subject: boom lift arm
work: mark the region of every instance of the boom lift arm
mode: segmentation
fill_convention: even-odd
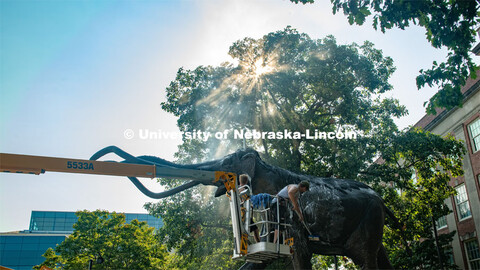
[[[38,175],[49,171],[54,172],[104,175],[119,176],[127,176],[139,190],[147,196],[156,199],[164,198],[177,193],[182,190],[189,188],[202,183],[214,183],[215,179],[219,179],[226,174],[225,172],[188,169],[182,169],[162,164],[156,164],[150,161],[150,164],[141,164],[123,163],[108,161],[103,161],[37,156],[12,154],[0,153],[0,172],[6,172],[32,174]],[[156,178],[160,177],[167,178],[187,179],[194,180],[165,192],[155,193],[147,189],[136,177],[147,178]],[[128,160],[138,159],[126,153],[125,154],[129,156],[120,155]],[[91,157],[96,159],[101,156],[97,155],[103,150]],[[144,163],[148,161],[141,160]]]
[[[37,175],[49,171],[56,172],[90,174],[150,178],[160,177],[186,179],[192,179],[204,181],[215,179],[215,171],[210,171],[187,169],[180,169],[163,165],[152,165],[140,164],[122,163],[107,161],[84,160],[80,159],[61,158],[37,156],[0,153],[0,172],[24,173]]]

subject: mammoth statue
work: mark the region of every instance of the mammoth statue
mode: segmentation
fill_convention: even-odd
[[[146,156],[135,157],[114,146],[110,146],[99,151],[90,158],[95,160],[109,153],[114,153],[123,158],[125,163],[152,164],[171,167],[213,171],[225,171],[240,174],[245,173],[251,176],[253,194],[264,193],[277,194],[285,185],[298,183],[303,180],[310,181],[310,190],[302,195],[299,200],[303,208],[304,219],[311,232],[319,237],[320,241],[309,241],[307,231],[296,216],[292,221],[292,228],[295,240],[294,247],[293,265],[295,269],[312,269],[311,260],[312,254],[333,255],[343,255],[352,259],[354,263],[366,269],[392,269],[382,242],[383,229],[386,216],[396,220],[392,213],[385,205],[381,197],[368,186],[357,181],[331,178],[323,178],[299,174],[265,163],[256,151],[251,149],[239,150],[218,160],[203,163],[188,165],[181,165],[169,162],[158,157]],[[145,188],[135,177],[128,177],[145,195],[154,198],[164,198],[172,195],[199,184],[210,185],[217,185],[216,196],[225,195],[226,188],[219,183],[193,180],[173,189],[158,193],[154,193]],[[263,265],[245,264],[244,268],[261,268]]]

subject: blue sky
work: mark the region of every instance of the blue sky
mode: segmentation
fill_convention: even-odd
[[[1,0],[0,8],[0,152],[87,159],[96,151],[108,145],[116,145],[135,155],[154,155],[171,160],[180,140],[168,139],[158,140],[126,139],[123,132],[127,129],[137,130],[141,129],[177,131],[175,118],[161,111],[160,103],[165,100],[165,90],[179,67],[194,68],[199,65],[215,65],[231,60],[227,54],[229,45],[247,36],[257,38],[290,25],[313,38],[322,38],[332,33],[340,43],[371,41],[388,56],[394,59],[397,70],[391,81],[396,89],[387,95],[396,97],[409,109],[410,115],[396,122],[402,127],[416,123],[424,114],[423,104],[435,91],[431,89],[417,91],[414,79],[419,69],[430,67],[433,60],[442,61],[446,52],[434,49],[427,43],[422,29],[392,30],[384,34],[375,31],[369,26],[350,26],[343,15],[332,15],[329,1],[306,6],[293,4],[285,0],[125,1],[28,1],[15,1]],[[66,211],[103,209],[124,212],[146,212],[142,205],[150,200],[138,191],[126,178],[48,173],[38,176],[0,173],[0,232],[27,229],[31,210],[59,210]],[[145,184],[156,190],[161,190],[153,180],[143,180]]]

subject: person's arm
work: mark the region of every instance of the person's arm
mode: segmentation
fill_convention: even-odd
[[[288,189],[288,194],[291,202],[292,202],[294,209],[297,213],[299,215],[300,221],[303,221],[303,215],[300,209],[298,202],[298,186],[289,186]]]

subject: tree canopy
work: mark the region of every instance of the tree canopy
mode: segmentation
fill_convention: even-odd
[[[245,38],[234,43],[228,52],[238,64],[226,63],[218,67],[200,66],[193,70],[179,69],[176,77],[167,89],[167,101],[162,104],[162,108],[178,117],[178,125],[181,131],[201,130],[212,133],[227,130],[231,136],[235,131],[246,129],[260,132],[297,131],[302,133],[318,131],[331,132],[355,131],[360,135],[358,140],[310,140],[304,137],[279,139],[275,138],[247,139],[248,145],[264,151],[266,160],[293,171],[305,170],[313,174],[353,177],[351,173],[365,167],[362,160],[372,159],[375,151],[373,147],[388,129],[397,130],[392,119],[406,114],[406,109],[393,99],[379,98],[379,94],[393,89],[388,80],[395,69],[392,59],[383,55],[372,43],[339,45],[333,36],[315,40],[287,26],[283,31],[272,32],[259,39]],[[242,146],[242,140],[231,137],[226,140],[211,138],[206,141],[185,138],[177,156],[190,160],[205,157],[210,158],[236,150]],[[317,164],[314,172],[311,168],[310,164]],[[352,166],[355,170],[342,170]],[[330,151],[335,146],[339,151]]]
[[[350,24],[362,25],[369,16],[373,15],[372,26],[376,29],[380,28],[382,32],[395,27],[403,29],[413,24],[424,28],[427,39],[434,48],[439,48],[443,47],[448,49],[448,55],[446,61],[441,63],[434,62],[431,68],[427,70],[422,69],[416,80],[417,88],[436,85],[440,90],[429,100],[426,112],[435,113],[435,107],[444,107],[449,109],[461,104],[463,99],[461,88],[465,83],[469,76],[475,77],[478,67],[472,60],[470,52],[475,44],[476,29],[479,25],[480,20],[479,3],[473,0],[429,0],[413,1],[369,0],[365,1],[331,0],[334,14],[340,10],[346,15]],[[295,3],[313,3],[315,0],[289,0]]]
[[[129,224],[125,224],[125,214],[110,213],[106,211],[97,210],[93,212],[85,211],[79,211],[75,213],[78,217],[78,222],[74,224],[74,232],[70,235],[60,244],[55,247],[55,249],[49,248],[43,256],[46,258],[45,262],[35,268],[38,269],[44,265],[51,268],[60,269],[84,269],[88,267],[90,259],[94,262],[93,269],[162,269],[168,256],[165,247],[158,242],[154,232],[155,228],[151,227],[145,222],[141,222],[134,220]]]
[[[397,268],[416,269],[420,267],[431,269],[440,269],[433,231],[433,223],[451,212],[444,201],[454,195],[456,190],[448,184],[451,178],[463,175],[462,160],[465,149],[463,144],[450,135],[445,138],[419,129],[414,129],[407,132],[403,132],[390,139],[387,147],[381,149],[381,161],[371,165],[365,173],[360,175],[358,180],[369,183],[381,194],[387,204],[394,212],[404,230],[400,232],[387,227],[384,234],[384,242],[393,263]],[[448,264],[448,250],[455,231],[448,234],[440,235],[439,246],[443,250],[442,257],[443,264],[449,268],[457,268],[454,264]]]

